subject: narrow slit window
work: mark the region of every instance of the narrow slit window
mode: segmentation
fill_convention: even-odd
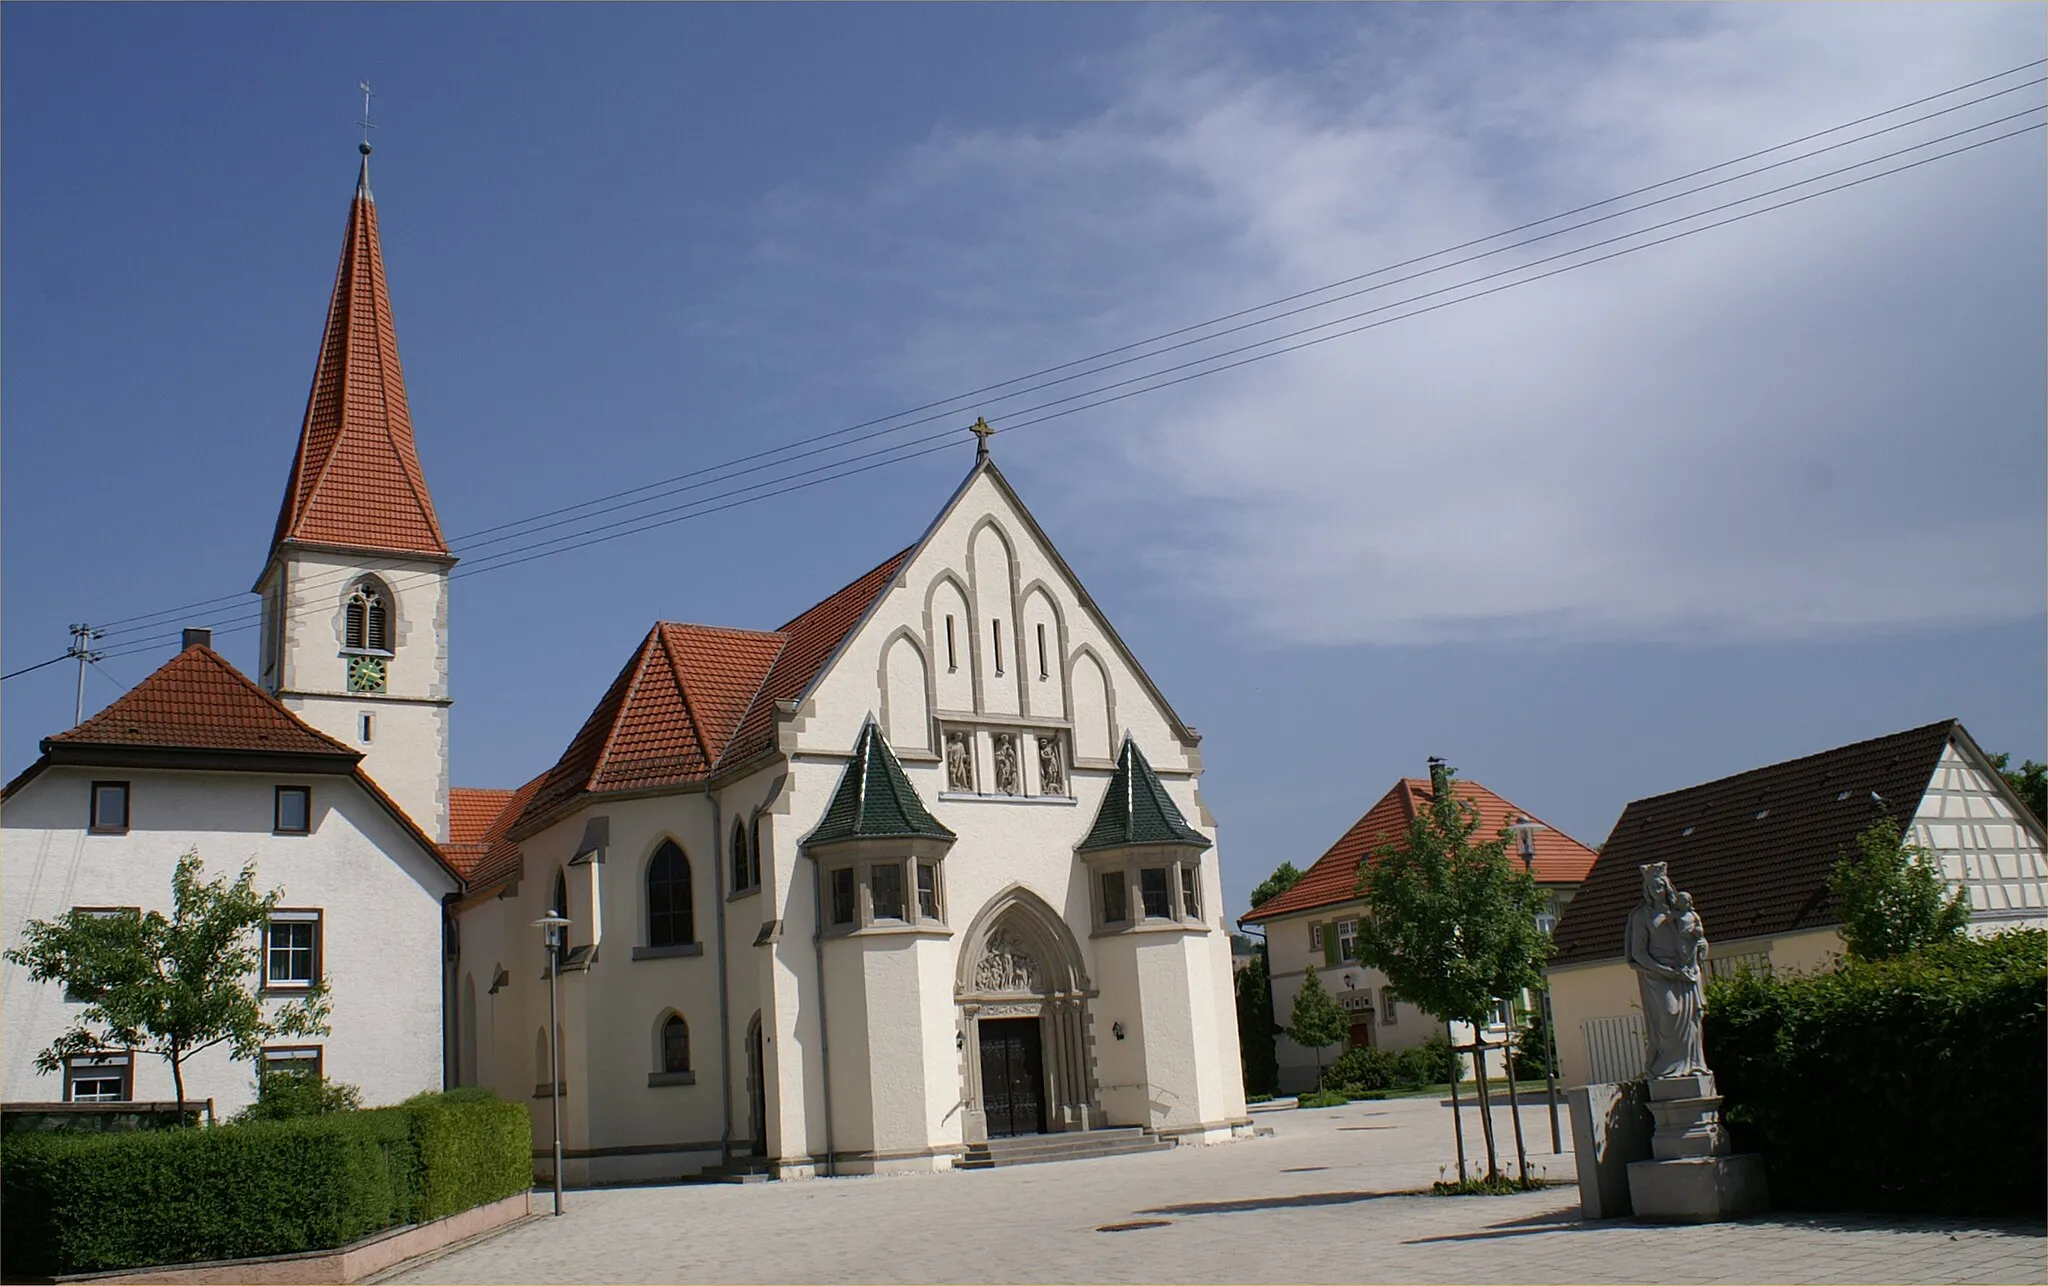
[[[949,614],[945,619],[945,624],[947,655],[949,672],[957,671],[957,656],[956,627],[955,618]]]
[[[1041,623],[1036,626],[1036,637],[1038,657],[1038,677],[1042,680],[1049,678],[1048,655],[1045,624]]]
[[[361,713],[359,717],[359,738],[362,743],[369,744],[373,741],[374,727],[374,716],[369,713]]]
[[[1192,920],[1199,920],[1201,916],[1199,892],[1199,872],[1195,867],[1183,865],[1180,869],[1183,917]]]
[[[932,920],[940,920],[937,883],[937,865],[932,862],[918,862],[917,867],[917,895],[920,918]]]
[[[997,619],[991,622],[992,629],[993,663],[994,673],[999,676],[1004,673],[1004,663],[1002,643],[1001,621]]]

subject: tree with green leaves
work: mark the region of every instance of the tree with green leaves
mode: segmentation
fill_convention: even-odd
[[[1274,1021],[1269,965],[1265,945],[1261,943],[1255,947],[1249,963],[1235,974],[1237,1020],[1244,1088],[1247,1094],[1273,1094],[1277,1088],[1277,1058],[1275,1039],[1278,1029]]]
[[[68,1058],[110,1048],[127,1048],[165,1058],[172,1071],[181,1122],[186,1101],[183,1066],[199,1052],[226,1043],[234,1059],[255,1062],[267,1040],[328,1034],[328,996],[318,983],[299,998],[267,1010],[259,994],[262,932],[283,891],[254,892],[255,864],[245,864],[237,878],[206,881],[197,851],[181,856],[172,879],[173,911],[111,916],[73,910],[51,921],[29,921],[21,944],[4,952],[5,959],[26,968],[34,981],[58,983],[88,1000],[71,1027],[35,1057],[36,1069],[46,1074],[60,1071]]]
[[[1551,944],[1536,922],[1545,902],[1530,874],[1510,858],[1507,833],[1480,841],[1478,809],[1455,793],[1455,771],[1446,767],[1435,773],[1431,800],[1400,840],[1374,853],[1360,873],[1360,891],[1369,911],[1360,921],[1358,958],[1382,971],[1404,999],[1440,1018],[1481,1027],[1500,1000],[1542,984],[1542,966]],[[1485,1054],[1480,1048],[1475,1069],[1490,1178],[1499,1172],[1486,1089]]]
[[[1993,758],[1992,762],[2010,788],[2014,791],[2039,821],[2048,823],[2048,766],[2028,758],[2017,771],[2008,769],[2010,754],[2003,752]]]
[[[1270,876],[1255,887],[1250,896],[1250,906],[1255,909],[1290,889],[1301,879],[1304,873],[1298,869],[1290,862],[1283,862]]]
[[[1311,963],[1293,1002],[1287,1033],[1296,1043],[1314,1050],[1317,1060],[1317,1087],[1321,1086],[1322,1050],[1343,1040],[1349,1029],[1349,1015],[1328,995]]]
[[[1829,877],[1828,886],[1841,902],[1841,931],[1850,959],[1869,961],[1898,957],[1928,943],[1961,935],[1970,916],[1966,896],[1960,888],[1951,893],[1941,873],[1937,854],[1922,846],[1905,840],[1896,822],[1887,817],[1856,836],[1857,853],[1840,857]]]

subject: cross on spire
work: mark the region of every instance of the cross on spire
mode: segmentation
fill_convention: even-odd
[[[977,437],[977,463],[986,461],[990,458],[988,439],[997,431],[989,425],[984,417],[979,417],[969,431]]]
[[[364,132],[363,139],[360,148],[364,155],[368,155],[370,151],[369,131],[376,127],[371,118],[371,101],[374,93],[368,81],[358,81],[358,87],[363,95],[363,116],[358,122]]]

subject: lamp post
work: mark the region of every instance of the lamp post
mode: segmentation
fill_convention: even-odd
[[[563,1212],[563,1156],[560,1114],[561,1071],[557,995],[560,955],[564,932],[571,921],[557,910],[552,910],[532,924],[543,929],[549,957],[549,1070],[553,1143],[553,1215],[559,1217]]]
[[[1563,1153],[1555,1081],[1555,1067],[1557,1055],[1546,974],[1545,981],[1539,992],[1538,1002],[1545,1046],[1545,1076],[1554,1155]],[[1527,870],[1533,878],[1534,833],[1544,826],[1518,815],[1509,828],[1516,833],[1519,854]],[[1554,918],[1546,911],[1538,915],[1538,928],[1548,937],[1554,929]]]

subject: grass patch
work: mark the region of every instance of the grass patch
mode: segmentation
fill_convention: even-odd
[[[1554,1182],[1542,1178],[1516,1179],[1505,1173],[1497,1173],[1487,1176],[1456,1181],[1440,1180],[1433,1184],[1431,1190],[1435,1195],[1454,1196],[1485,1195],[1509,1195],[1519,1192],[1533,1191],[1553,1186]]]

